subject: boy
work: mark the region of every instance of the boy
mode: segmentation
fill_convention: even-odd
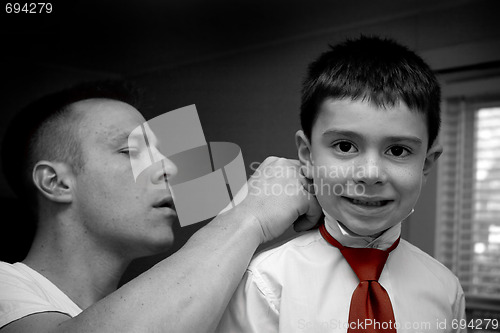
[[[302,90],[301,123],[303,129],[295,134],[298,153],[305,176],[313,180],[317,198],[326,217],[319,230],[311,231],[283,245],[264,252],[254,258],[223,316],[218,328],[218,332],[315,332],[450,332],[464,315],[464,294],[457,278],[446,268],[430,256],[400,238],[401,224],[411,213],[430,169],[443,150],[435,141],[440,125],[440,88],[432,71],[416,54],[393,41],[374,37],[363,37],[334,46],[311,64]]]

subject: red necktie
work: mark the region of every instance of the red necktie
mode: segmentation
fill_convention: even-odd
[[[348,332],[368,332],[372,333],[379,332],[396,332],[396,326],[391,302],[386,290],[380,285],[378,281],[389,254],[399,243],[399,238],[395,241],[391,247],[386,250],[382,250],[371,248],[352,248],[343,246],[327,232],[324,223],[320,227],[320,232],[324,239],[332,245],[338,248],[357,276],[360,281],[352,296],[349,314],[349,325]]]

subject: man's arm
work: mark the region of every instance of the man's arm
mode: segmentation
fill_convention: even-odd
[[[280,235],[295,221],[301,216],[305,224],[296,228],[301,230],[313,226],[321,215],[321,210],[315,198],[303,189],[308,185],[307,180],[300,174],[298,162],[274,157],[265,160],[249,181],[249,193],[246,199],[235,208],[219,216],[195,233],[179,251],[85,310],[75,318],[69,319],[64,315],[55,313],[36,314],[23,318],[4,327],[1,332],[25,332],[34,330],[38,332],[204,332],[213,332],[229,300],[245,271],[255,250],[259,245]]]

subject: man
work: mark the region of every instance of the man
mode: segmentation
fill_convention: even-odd
[[[33,244],[23,263],[0,264],[0,332],[210,332],[215,328],[255,249],[261,244],[279,235],[302,215],[302,224],[296,226],[299,231],[311,227],[320,218],[321,211],[315,199],[302,189],[308,184],[298,171],[298,162],[269,157],[254,174],[247,198],[235,208],[217,217],[193,235],[186,245],[173,255],[115,291],[121,276],[132,259],[166,250],[173,240],[171,225],[176,219],[171,197],[164,183],[177,172],[175,165],[167,159],[150,167],[134,181],[129,155],[134,153],[127,144],[128,133],[146,121],[133,105],[125,86],[107,82],[81,85],[47,97],[27,107],[7,135],[2,152],[5,172],[14,190],[25,200],[34,204],[38,218],[37,230]],[[264,189],[279,185],[288,189],[279,196],[272,195]],[[290,195],[290,187],[297,188],[296,195]],[[283,169],[294,171],[283,177]],[[14,163],[22,160],[21,168]]]

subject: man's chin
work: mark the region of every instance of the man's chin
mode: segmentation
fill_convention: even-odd
[[[160,255],[166,254],[170,253],[174,243],[174,239],[173,237],[170,239],[166,240],[162,242],[158,242],[153,244],[148,244],[146,248],[144,250],[140,257],[146,257]]]

